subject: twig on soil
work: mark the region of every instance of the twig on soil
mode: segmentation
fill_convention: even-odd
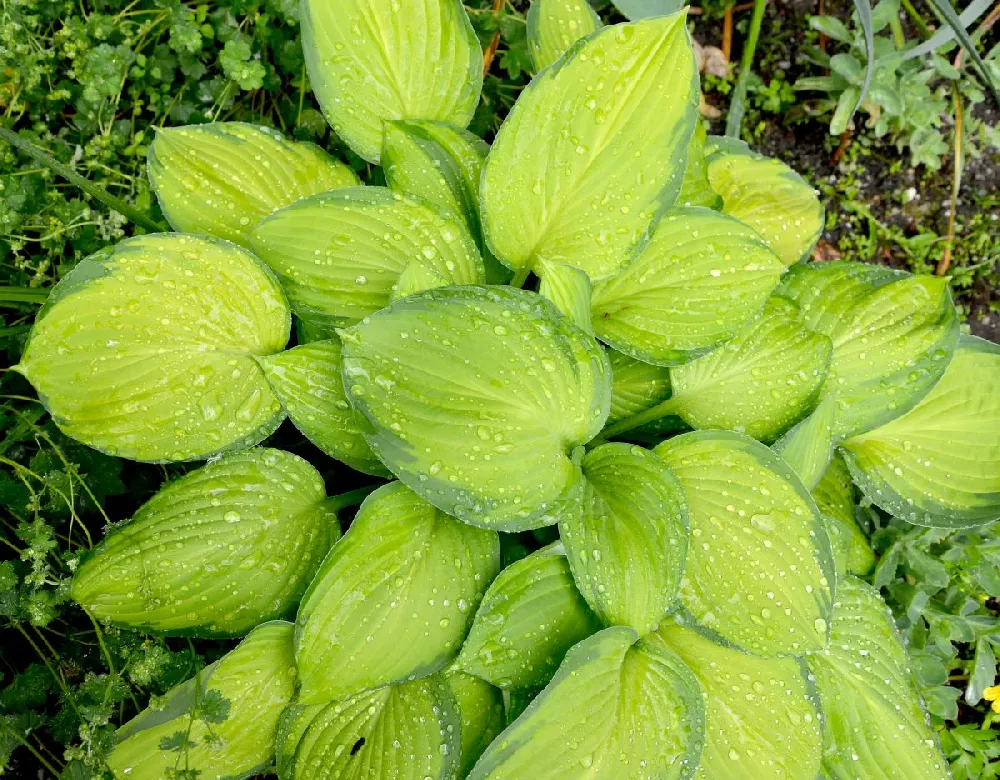
[[[729,5],[726,9],[723,19],[723,33],[721,49],[727,61],[731,60],[733,21],[733,6]]]
[[[489,71],[498,48],[501,36],[499,29],[494,32],[490,42],[483,56],[483,75],[487,74]],[[499,13],[505,4],[505,0],[494,0],[492,9],[494,13]]]
[[[853,133],[851,129],[846,129],[840,136],[840,141],[838,146],[831,158],[831,164],[837,164],[849,147],[853,137]]]
[[[963,111],[960,93],[955,88],[954,93],[955,113],[954,152],[952,190],[945,245],[942,256],[935,269],[936,275],[943,276],[949,269],[951,263],[952,251],[955,235],[955,227],[958,197],[960,192],[963,166]]]

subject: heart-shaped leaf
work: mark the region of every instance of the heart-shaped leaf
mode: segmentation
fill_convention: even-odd
[[[818,507],[823,515],[833,551],[838,574],[849,573],[866,576],[874,568],[876,560],[867,539],[859,527],[856,518],[855,491],[847,465],[840,453],[835,453],[821,479],[812,492]]]
[[[481,45],[459,0],[424,0],[403,10],[398,0],[339,0],[335,5],[325,0],[303,0],[300,11],[305,60],[311,87],[334,131],[361,157],[378,164],[385,122],[400,119],[442,120],[464,128],[470,122],[479,100],[483,77]]]
[[[525,88],[499,131],[484,168],[481,192],[485,236],[495,255],[508,266],[524,273],[541,258],[583,268],[594,280],[610,276],[628,261],[630,248],[643,237],[659,213],[673,203],[683,178],[684,161],[698,101],[697,73],[683,13],[667,17],[605,28],[568,52],[556,67],[545,69]]]
[[[208,124],[158,129],[147,156],[148,176],[164,215],[175,230],[219,237],[249,248],[248,232],[271,213],[300,199],[323,192],[359,184],[358,176],[346,165],[333,159],[317,146],[289,141],[272,129],[238,122],[217,122]]]
[[[835,575],[830,544],[814,501],[788,465],[766,447],[744,435],[718,431],[698,431],[669,439],[654,450],[668,465],[683,485],[688,502],[691,537],[680,601],[702,626],[741,648],[762,656],[797,654],[826,645]]]
[[[612,443],[600,446],[587,454],[582,465],[586,483],[582,512],[561,520],[559,527],[577,587],[594,611],[608,625],[631,626],[641,635],[653,631],[676,601],[688,547],[688,521],[685,497],[680,484],[661,459],[651,452],[636,446]]]
[[[361,690],[425,675],[443,667],[458,651],[485,590],[500,569],[499,542],[496,533],[466,525],[437,510],[398,482],[377,489],[366,499],[343,540],[328,555],[304,597],[297,618],[296,653],[301,685],[298,702],[306,704],[343,697]]]
[[[526,18],[529,56],[536,72],[541,70],[556,62],[574,43],[596,31],[604,25],[587,0],[538,0],[530,4]]]
[[[572,460],[574,450],[594,437],[604,424],[610,399],[610,369],[598,343],[563,318],[551,303],[536,294],[510,288],[469,286],[433,290],[403,299],[343,333],[345,386],[355,407],[372,425],[365,438],[380,460],[413,490],[443,510],[473,524],[510,531],[557,523],[561,512],[576,505],[583,482],[578,464]]]
[[[221,240],[174,234],[152,234],[126,240],[83,261],[56,286],[38,316],[20,364],[14,368],[27,377],[64,433],[108,454],[142,461],[177,461],[199,459],[259,443],[277,428],[284,414],[254,358],[282,351],[290,335],[288,303],[276,281],[248,252]]]
[[[639,640],[633,629],[612,626],[572,647],[549,685],[491,745],[469,775],[469,780],[500,780],[504,778],[531,778],[539,780],[581,780],[598,777],[653,777],[671,780],[693,777],[704,738],[704,709],[698,684],[690,669],[671,650]]]
[[[537,271],[542,275],[538,293],[551,300],[563,315],[580,328],[593,336],[593,328],[590,311],[592,286],[589,277],[581,270],[572,266],[543,260],[538,263]]]
[[[759,313],[782,273],[782,265],[755,232],[737,221],[707,209],[682,208],[669,212],[657,227],[649,244],[637,259],[616,276],[595,286],[592,299],[592,313],[596,335],[616,349],[642,361],[664,365],[675,365],[696,358],[737,335],[751,318]]]
[[[717,208],[721,207],[722,201],[721,197],[712,189],[708,179],[708,172],[706,148],[706,131],[700,120],[696,125],[688,148],[687,165],[681,188],[676,201],[678,206]]]
[[[805,487],[811,491],[816,487],[827,468],[833,453],[833,426],[836,410],[834,402],[827,400],[817,406],[811,414],[783,435],[772,447],[793,468]]]
[[[466,777],[474,764],[497,735],[503,730],[505,723],[503,696],[501,690],[477,677],[453,669],[444,676],[455,698],[458,712],[461,722],[461,744],[458,777]]]

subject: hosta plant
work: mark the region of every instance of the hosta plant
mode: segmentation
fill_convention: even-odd
[[[183,771],[233,779],[271,765],[281,778],[491,778],[946,778],[948,771],[910,679],[907,656],[879,594],[862,580],[875,563],[855,520],[858,498],[908,522],[951,528],[986,523],[1000,517],[1000,349],[962,334],[946,282],[858,263],[804,263],[824,221],[814,190],[785,165],[699,127],[697,73],[683,13],[600,27],[585,5],[536,0],[528,26],[538,70],[489,147],[465,130],[479,98],[481,49],[458,0],[304,0],[301,11],[310,80],[334,130],[362,159],[382,166],[381,185],[362,185],[344,164],[266,129],[230,124],[160,130],[149,152],[149,178],[174,233],[137,236],[88,259],[58,286],[39,315],[20,366],[65,434],[107,453],[150,462],[210,460],[162,490],[80,560],[71,595],[97,620],[182,636],[245,637],[240,646],[121,729],[110,767],[117,777],[152,778]],[[331,498],[313,465],[260,444],[286,419],[321,450],[366,476]],[[337,511],[364,498],[347,530]]]

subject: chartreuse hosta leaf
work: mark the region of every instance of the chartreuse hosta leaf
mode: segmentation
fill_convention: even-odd
[[[431,503],[469,523],[510,531],[557,523],[560,513],[577,506],[582,486],[578,448],[598,434],[608,414],[611,377],[606,357],[597,343],[563,317],[550,302],[536,294],[506,287],[468,286],[429,291],[400,300],[341,334],[344,341],[344,376],[349,398],[371,426],[364,434],[373,451],[393,473]]]
[[[575,586],[567,558],[558,546],[548,546],[505,568],[488,589],[474,620],[457,662],[460,669],[507,690],[534,690],[546,684],[570,647],[599,629],[601,625]]]
[[[276,429],[285,415],[254,358],[282,351],[290,335],[288,304],[276,280],[251,254],[225,241],[188,235],[152,234],[126,240],[83,261],[55,287],[38,316],[20,364],[14,368],[30,380],[63,433],[106,453],[141,461],[177,461],[197,459],[257,444]]]
[[[529,55],[536,72],[553,64],[575,43],[603,26],[602,22],[587,0],[534,0],[529,7],[526,19]]]
[[[900,778],[919,780],[943,780],[952,776],[911,683],[908,660],[898,636],[889,610],[873,588],[854,577],[844,577],[838,590],[829,649],[807,656],[809,670],[815,682],[824,715],[824,771],[833,780],[893,780]]]
[[[668,368],[642,362],[614,350],[607,350],[613,376],[612,395],[608,422],[612,423],[635,415],[661,403],[669,398],[671,394],[670,377]]]
[[[458,712],[461,719],[461,745],[458,777],[465,777],[493,739],[503,730],[505,723],[503,696],[501,690],[477,677],[457,670],[449,670],[444,676],[455,698]]]
[[[964,337],[939,383],[911,411],[870,432],[847,440],[842,446],[854,480],[872,502],[896,516],[923,525],[947,527],[968,527],[1000,519],[1000,347],[973,337]]]
[[[484,168],[481,192],[485,236],[496,257],[523,274],[541,259],[575,265],[597,280],[611,275],[628,261],[630,249],[646,232],[659,213],[673,202],[683,177],[685,157],[698,103],[697,73],[683,13],[604,29],[571,48],[556,66],[544,70],[524,90],[499,131]]]
[[[793,468],[805,487],[810,491],[816,487],[825,472],[833,454],[833,426],[836,410],[835,404],[831,399],[819,404],[810,415],[784,434],[772,447]]]
[[[567,654],[556,675],[513,724],[492,743],[469,775],[469,780],[518,780],[528,777],[539,780],[581,780],[600,777],[681,779],[693,777],[703,745],[705,714],[697,679],[674,652],[640,639],[630,627],[610,627],[577,644]]]
[[[398,281],[409,264],[416,262],[453,285],[483,282],[483,263],[462,217],[436,210],[434,205],[378,187],[358,187],[339,190],[305,199],[275,213],[255,228],[250,237],[255,253],[280,276],[295,313],[308,319],[319,319],[337,325],[351,324],[386,306]]]
[[[296,427],[311,441],[325,453],[362,472],[379,476],[389,476],[389,472],[373,454],[364,440],[346,396],[341,373],[341,344],[333,339],[311,342],[277,354],[260,358],[259,362],[270,385]]]
[[[588,603],[607,625],[631,626],[642,636],[655,629],[676,600],[688,547],[688,518],[683,489],[660,457],[638,446],[613,443],[598,447],[587,454],[582,465],[586,483],[582,512],[564,517],[559,526],[576,585]]]
[[[738,650],[715,643],[695,631],[668,621],[648,641],[667,648],[679,655],[690,667],[702,686],[706,713],[706,739],[696,777],[700,780],[765,780],[769,778],[804,780],[818,777],[821,759],[821,723],[817,703],[810,691],[800,660],[791,658],[765,659],[747,655]]]
[[[278,719],[293,694],[296,672],[293,654],[293,624],[274,620],[254,628],[235,649],[188,681],[166,693],[162,708],[145,710],[118,730],[118,743],[108,757],[108,764],[117,780],[160,780],[178,766],[179,752],[160,748],[161,741],[179,734],[187,734],[190,746],[180,761],[182,766],[198,772],[204,778],[228,778],[247,777],[264,770],[273,762]],[[229,701],[229,713],[225,721],[208,724],[192,714],[209,691]]]
[[[595,286],[592,299],[592,314],[596,336],[616,349],[642,361],[663,365],[675,365],[696,358],[736,335],[760,311],[783,271],[780,261],[751,229],[726,216],[701,208],[678,208],[667,214],[657,227],[649,244],[638,258],[616,276]]]
[[[701,625],[735,645],[761,656],[796,654],[826,646],[835,576],[830,545],[816,505],[789,466],[765,446],[739,433],[700,431],[677,436],[655,448],[678,478],[687,496],[691,536],[686,567],[681,586],[681,602]]]
[[[867,540],[857,524],[854,486],[848,468],[842,456],[838,452],[832,458],[824,474],[812,493],[823,516],[833,550],[838,572],[866,575],[874,568],[876,560]]]
[[[297,456],[276,449],[255,449],[226,456],[167,484],[127,522],[114,528],[84,557],[73,580],[71,596],[94,617],[148,630],[203,635],[239,636],[266,619],[290,617],[330,547],[341,535],[334,507],[327,504],[323,480],[312,466]]]
[[[482,49],[461,3],[457,0],[421,0],[403,5],[396,0],[303,0],[300,12],[305,60],[312,88],[332,128],[356,153],[370,162],[379,163],[385,121],[401,119],[442,120],[465,128],[479,101],[482,84]]]
[[[358,177],[350,168],[311,144],[288,141],[273,129],[236,122],[218,122],[201,125],[158,129],[147,158],[148,174],[164,215],[175,230],[218,237],[249,247],[248,232],[269,214],[302,198],[326,191],[359,184]]]
[[[712,189],[708,179],[707,155],[705,146],[706,142],[706,131],[701,121],[697,122],[688,148],[687,163],[684,179],[676,202],[678,206],[683,206],[715,208],[721,206],[721,197]]]
[[[539,293],[553,302],[563,315],[580,328],[592,335],[593,327],[590,310],[592,286],[589,277],[581,270],[572,266],[543,260],[539,262],[536,269],[541,275]]]

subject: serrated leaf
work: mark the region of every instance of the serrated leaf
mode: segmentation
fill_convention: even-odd
[[[461,744],[458,776],[466,777],[474,764],[497,735],[503,730],[505,723],[503,696],[501,690],[475,676],[456,670],[452,670],[445,674],[445,679],[455,698],[458,713],[461,720]]]
[[[538,263],[537,271],[541,276],[539,294],[551,300],[563,315],[582,330],[593,336],[593,327],[591,315],[591,297],[592,285],[586,273],[579,269],[568,265],[543,260]]]
[[[672,395],[668,368],[645,363],[613,350],[607,350],[613,377],[611,405],[608,421],[610,423],[633,416],[668,399]]]
[[[211,235],[249,248],[248,232],[271,213],[300,199],[326,191],[360,184],[358,178],[351,169],[312,144],[289,141],[273,129],[237,122],[216,122],[209,124],[157,129],[155,138],[148,151],[147,168],[149,179],[164,215],[175,231]]]
[[[469,780],[496,780],[531,777],[540,780],[580,780],[597,777],[655,777],[670,780],[693,777],[704,738],[704,710],[697,681],[691,671],[672,651],[640,640],[632,629],[612,626],[572,647],[550,684],[492,744],[469,775]]]
[[[587,0],[533,0],[526,15],[528,49],[532,64],[536,72],[554,64],[574,43],[599,29],[603,24]]]
[[[562,317],[551,303],[536,294],[510,288],[469,286],[434,290],[405,298],[343,333],[345,384],[353,404],[372,426],[365,434],[370,447],[392,472],[419,494],[443,510],[473,524],[510,531],[551,524],[578,502],[583,480],[578,465],[571,459],[576,448],[593,438],[604,424],[610,399],[610,370],[600,345]]]
[[[810,415],[797,424],[776,441],[772,447],[793,468],[807,490],[812,491],[819,482],[827,468],[833,453],[833,431],[832,427],[836,410],[832,401],[825,401],[816,407]]]
[[[628,260],[630,247],[642,238],[660,212],[674,202],[683,174],[684,162],[698,100],[697,74],[683,13],[667,17],[605,28],[572,48],[557,65],[539,74],[524,90],[499,131],[484,168],[481,189],[484,233],[495,255],[513,270],[531,269],[539,258],[581,267],[594,280],[610,276]]]
[[[716,208],[721,206],[721,198],[712,188],[708,178],[707,154],[706,147],[707,134],[702,122],[698,120],[688,148],[687,159],[687,165],[681,188],[676,201],[677,206]]]
[[[63,433],[110,455],[145,461],[177,461],[198,459],[255,445],[275,430],[285,415],[253,358],[282,351],[291,332],[288,305],[276,281],[248,252],[220,240],[176,234],[157,234],[131,238],[84,260],[56,286],[37,318],[18,370],[32,383]]]
[[[762,308],[781,275],[782,265],[754,231],[726,216],[701,208],[677,208],[668,213],[658,225],[649,244],[635,261],[614,277],[595,286],[592,298],[592,314],[596,336],[612,347],[642,361],[663,365],[676,365],[694,359],[737,335]]]
[[[600,446],[587,454],[582,465],[586,483],[582,512],[563,519],[558,525],[577,587],[593,610],[606,624],[632,627],[642,636],[655,629],[677,598],[688,547],[688,522],[685,496],[680,484],[661,459],[651,452],[636,446],[612,443]]]
[[[865,536],[859,527],[855,515],[856,510],[854,488],[848,468],[840,453],[834,453],[824,474],[812,493],[821,512],[831,541],[838,574],[848,573],[867,576],[874,568],[876,560]]]
[[[718,431],[699,431],[678,436],[656,447],[654,452],[664,459],[681,483],[687,496],[691,531],[686,570],[681,586],[681,603],[701,625],[739,647],[762,656],[797,654],[826,645],[835,575],[831,551],[821,517],[812,499],[788,465],[763,445],[743,435]]]
[[[575,586],[568,560],[558,548],[549,546],[510,565],[501,572],[489,588],[477,613],[457,662],[459,668],[505,690],[536,690],[547,683],[569,648],[599,629],[601,625]]]
[[[324,0],[303,0],[300,12],[305,60],[311,86],[326,117],[337,134],[360,156],[373,163],[379,163],[384,122],[398,119],[441,120],[464,128],[470,122],[479,100],[483,77],[481,47],[462,4],[456,0],[425,0],[402,7],[398,0],[342,0],[334,5]]]

